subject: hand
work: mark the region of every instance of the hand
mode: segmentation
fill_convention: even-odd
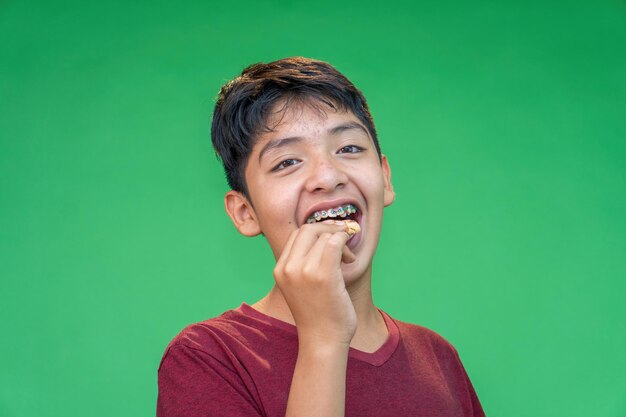
[[[350,298],[346,289],[340,264],[353,262],[356,258],[346,245],[349,238],[345,222],[329,220],[319,223],[305,224],[291,234],[277,262],[274,272],[275,279],[290,309],[296,323],[300,344],[311,344],[320,347],[327,345],[348,347],[356,329],[356,314]]]

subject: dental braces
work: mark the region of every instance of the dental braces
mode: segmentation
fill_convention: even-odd
[[[307,219],[307,223],[311,224],[322,220],[323,219],[328,218],[345,217],[349,215],[358,212],[355,206],[351,204],[346,204],[348,205],[341,206],[327,210],[322,210],[314,213]]]

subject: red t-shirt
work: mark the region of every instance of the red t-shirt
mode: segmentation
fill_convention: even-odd
[[[238,309],[228,311],[218,317],[186,327],[168,346],[159,367],[159,391],[157,405],[157,417],[169,417],[222,416],[227,417],[284,416],[298,350],[297,332],[294,326],[261,313],[244,303]],[[423,327],[397,321],[381,311],[389,332],[387,340],[376,352],[368,353],[350,348],[346,379],[346,417],[391,417],[428,416],[436,417],[485,416],[455,348],[437,334]]]

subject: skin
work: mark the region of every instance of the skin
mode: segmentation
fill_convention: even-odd
[[[322,112],[304,104],[274,112],[270,120],[273,131],[260,136],[254,146],[245,171],[250,199],[235,191],[227,192],[225,199],[226,210],[239,232],[247,236],[264,235],[277,259],[274,271],[275,285],[266,297],[252,306],[258,310],[273,317],[297,325],[299,350],[287,407],[287,416],[343,416],[345,403],[345,378],[349,347],[369,352],[377,350],[386,340],[387,330],[383,320],[373,303],[371,293],[372,262],[381,231],[383,209],[395,199],[387,157],[379,158],[372,139],[363,125],[352,113],[322,107]],[[306,219],[315,209],[336,207],[347,202],[353,203],[359,208],[361,232],[347,244],[349,237],[344,223],[335,221],[306,224]]]

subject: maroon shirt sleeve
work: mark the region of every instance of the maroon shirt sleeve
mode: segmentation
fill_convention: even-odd
[[[466,415],[474,417],[485,417],[485,413],[480,402],[471,382],[469,377],[463,365],[456,349],[454,349],[455,356],[458,361],[464,380],[468,394],[468,403],[463,404],[466,411]]]
[[[262,415],[249,394],[239,376],[225,364],[203,351],[183,345],[171,345],[161,361],[158,373],[158,384],[157,417],[240,417],[253,417]]]

